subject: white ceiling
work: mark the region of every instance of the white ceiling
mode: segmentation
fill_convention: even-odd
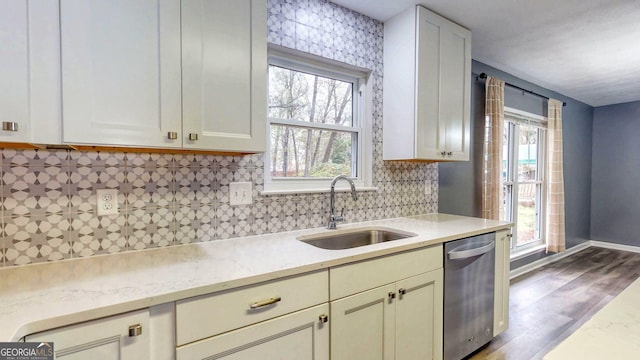
[[[599,106],[640,100],[640,0],[449,0],[331,0],[336,3],[382,21],[417,3],[423,4],[428,8],[472,30],[472,55],[474,59],[546,88],[594,106]]]

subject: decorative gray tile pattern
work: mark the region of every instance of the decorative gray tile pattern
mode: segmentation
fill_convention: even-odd
[[[69,241],[73,257],[85,257],[95,255],[113,253],[124,251],[130,249],[127,243],[126,230],[126,220],[125,216],[122,212],[118,215],[98,216],[93,212],[81,212],[76,214],[71,214],[71,230],[69,236]]]
[[[261,154],[242,156],[220,156],[193,154],[168,154],[25,150],[1,149],[0,154],[0,266],[10,266],[189,243],[324,226],[327,219],[329,197],[327,193],[265,196],[260,194],[264,185],[264,162]],[[358,201],[353,201],[348,193],[338,193],[338,208],[344,207],[347,223],[437,211],[438,175],[437,164],[382,161],[382,63],[383,25],[377,21],[324,0],[268,0],[268,42],[373,70],[373,185],[378,187],[378,191],[360,192]],[[120,214],[111,216],[96,216],[96,189],[118,188]],[[254,203],[250,205],[229,206],[229,183],[234,181],[252,182]],[[431,182],[432,195],[424,195],[424,183]]]

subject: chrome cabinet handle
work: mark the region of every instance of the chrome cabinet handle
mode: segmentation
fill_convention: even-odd
[[[18,123],[16,122],[9,122],[5,121],[3,122],[2,123],[2,130],[5,131],[17,132],[18,130]]]
[[[176,140],[178,136],[177,132],[168,132],[167,138],[170,140]]]
[[[396,296],[395,292],[389,292],[388,295],[389,299],[391,300],[396,298]]]
[[[131,337],[133,337],[138,336],[142,334],[142,327],[140,324],[137,324],[129,326],[128,332],[128,336]]]
[[[442,151],[440,154],[443,156],[447,155],[446,154],[446,151]]]
[[[188,138],[191,141],[197,141],[198,139],[198,134],[196,133],[189,133]]]
[[[448,157],[449,156],[452,156],[452,152],[447,152]]]
[[[281,297],[277,296],[279,297],[274,297],[267,299],[255,302],[250,304],[250,309],[255,309],[266,306],[271,305],[280,301],[281,301]]]
[[[323,314],[319,316],[319,322],[322,323],[327,323],[328,321],[328,316],[325,314]]]
[[[399,294],[401,295],[405,295],[407,291],[405,288],[400,288],[398,291]]]

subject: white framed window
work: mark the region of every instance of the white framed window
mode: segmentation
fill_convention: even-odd
[[[511,247],[512,253],[517,254],[535,250],[544,247],[545,243],[544,233],[545,219],[545,176],[544,169],[546,153],[546,121],[544,117],[513,109],[505,108],[505,121],[503,141],[503,168],[502,175],[504,199],[504,206],[499,217],[503,220],[513,222],[514,226]]]
[[[365,189],[371,186],[371,92],[368,73],[364,70],[308,55],[301,55],[270,49],[268,68],[268,132],[268,149],[265,155],[264,193],[296,193],[328,191],[333,177],[343,174],[351,178],[358,189]],[[347,183],[339,183],[343,188]]]

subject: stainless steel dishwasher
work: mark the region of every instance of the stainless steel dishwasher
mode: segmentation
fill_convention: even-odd
[[[459,360],[470,354],[492,340],[493,335],[494,278],[495,266],[495,232],[444,243],[444,360]]]

